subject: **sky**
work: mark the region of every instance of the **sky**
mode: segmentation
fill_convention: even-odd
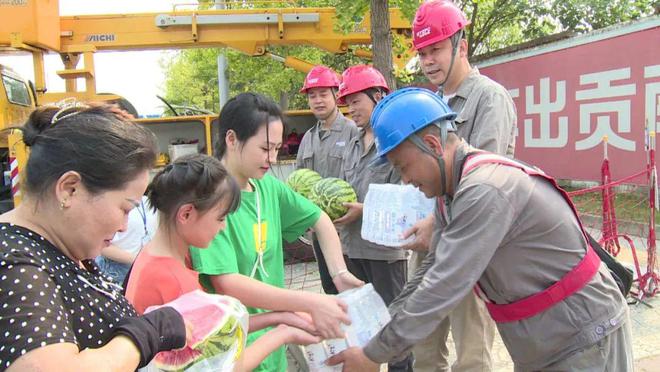
[[[160,65],[160,61],[172,58],[174,51],[140,51],[138,52],[97,52],[94,59],[96,74],[97,92],[102,92],[118,94],[128,99],[136,108],[140,115],[160,114],[162,110],[162,102],[156,98],[157,94],[163,95],[164,89],[164,73]],[[60,0],[60,16],[71,15],[123,13],[155,12],[171,10],[174,3],[184,3],[189,4],[194,1],[184,0]],[[45,57],[45,66],[48,92],[64,92],[64,81],[55,74],[56,70],[64,69],[58,54],[51,53]],[[24,77],[34,81],[34,75],[31,55],[0,55],[0,63],[10,67]],[[78,82],[79,87],[84,87],[84,82]]]

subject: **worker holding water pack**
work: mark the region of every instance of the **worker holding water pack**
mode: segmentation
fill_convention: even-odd
[[[594,370],[632,371],[633,367],[629,313],[624,297],[609,271],[593,248],[570,199],[554,180],[538,169],[506,157],[474,149],[456,135],[453,121],[456,116],[442,99],[428,90],[408,87],[385,97],[374,110],[372,122],[378,155],[386,158],[401,173],[403,182],[415,185],[427,196],[437,198],[432,254],[427,256],[417,273],[390,307],[392,319],[364,348],[351,348],[331,359],[330,364],[344,362],[344,371],[374,371],[378,364],[396,360],[435,330],[468,293],[474,290],[485,302],[518,371],[553,371]]]
[[[340,227],[339,231],[344,255],[348,257],[347,266],[350,272],[361,280],[373,284],[375,290],[383,299],[387,306],[400,293],[406,281],[407,273],[406,251],[387,247],[363,239],[361,235],[363,203],[366,197],[370,184],[398,184],[400,180],[399,172],[394,169],[388,162],[377,166],[370,166],[377,154],[370,118],[376,104],[390,91],[383,75],[372,66],[356,65],[350,67],[343,72],[337,100],[342,104],[347,104],[349,113],[359,129],[359,133],[348,142],[339,176],[351,184],[357,195],[358,202],[345,204],[348,208],[348,212],[333,222]],[[412,371],[411,357],[402,362],[390,364],[389,371]]]

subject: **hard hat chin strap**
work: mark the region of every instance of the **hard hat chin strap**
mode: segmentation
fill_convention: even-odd
[[[444,97],[444,86],[447,81],[448,80],[452,70],[460,41],[462,39],[464,31],[461,30],[452,35],[450,39],[452,44],[452,54],[449,68],[446,75],[444,80],[439,84],[438,89],[438,94],[440,97]]]
[[[440,183],[441,189],[441,195],[445,195],[447,191],[447,180],[445,168],[445,161],[443,156],[435,153],[422,139],[417,133],[413,133],[409,138],[413,144],[414,144],[423,152],[435,158],[439,168],[441,181]],[[432,124],[436,126],[440,129],[441,135],[441,144],[444,153],[448,131],[446,125],[442,125],[437,122]]]

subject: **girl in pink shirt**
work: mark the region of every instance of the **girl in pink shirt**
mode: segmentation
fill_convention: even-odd
[[[152,240],[145,246],[137,257],[129,274],[126,289],[126,296],[140,314],[150,306],[167,303],[186,293],[202,288],[198,281],[198,273],[190,269],[188,253],[190,246],[207,247],[218,232],[225,228],[225,216],[234,211],[240,203],[240,191],[236,182],[217,159],[206,155],[196,154],[179,158],[156,175],[147,190],[150,203],[159,213],[159,226]],[[311,334],[315,332],[311,317],[304,313],[273,312],[251,316],[248,330],[255,331],[270,326],[278,325],[245,350],[241,369],[252,370],[271,352],[286,343],[307,344],[320,342],[319,338]]]

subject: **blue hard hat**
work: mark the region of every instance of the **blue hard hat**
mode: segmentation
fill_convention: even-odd
[[[379,101],[372,114],[371,120],[378,157],[383,157],[413,134],[433,123],[449,121],[447,131],[455,131],[452,120],[457,116],[443,100],[443,99],[431,91],[423,88],[403,88],[392,93]]]

